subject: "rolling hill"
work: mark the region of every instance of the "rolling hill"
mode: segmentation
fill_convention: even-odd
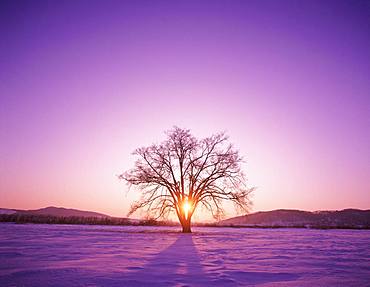
[[[218,224],[224,226],[237,226],[270,227],[313,227],[318,228],[322,227],[333,228],[337,227],[340,228],[370,228],[370,210],[346,209],[338,211],[317,211],[313,212],[297,210],[292,210],[281,209],[277,210],[262,212],[258,212],[242,216],[230,218],[219,222]]]

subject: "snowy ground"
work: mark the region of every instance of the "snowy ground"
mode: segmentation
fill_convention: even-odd
[[[177,233],[178,228],[159,227],[133,227],[58,225],[34,225],[0,224],[0,286],[196,286],[370,286],[370,231],[350,230],[265,229],[201,228],[195,228],[192,235]]]

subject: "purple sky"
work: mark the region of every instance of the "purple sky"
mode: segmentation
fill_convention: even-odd
[[[116,175],[132,166],[133,160],[131,153],[135,148],[162,140],[164,131],[175,125],[191,129],[199,138],[224,129],[247,160],[246,171],[251,186],[259,187],[254,195],[254,211],[282,208],[316,209],[370,208],[370,1],[76,1],[1,1],[0,6],[0,207],[19,208],[36,208],[52,205],[94,210],[120,216],[125,215],[135,194],[126,195],[124,183],[117,180]]]

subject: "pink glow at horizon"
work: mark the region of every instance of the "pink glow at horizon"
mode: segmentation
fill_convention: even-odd
[[[136,196],[115,176],[132,166],[134,159],[131,153],[135,148],[164,140],[164,131],[175,125],[189,129],[197,136],[202,137],[225,130],[247,161],[246,170],[250,186],[256,186],[253,211],[286,208],[309,210],[354,208],[370,209],[370,132],[369,128],[370,86],[370,55],[369,6],[362,3],[309,1],[298,4],[294,1],[274,2],[246,1],[229,3],[221,1],[177,3],[167,2],[149,3],[114,1],[76,1],[57,3],[40,2],[34,3],[5,1],[1,3],[0,86],[0,207],[26,209],[38,208],[52,205],[96,211],[123,217]]]

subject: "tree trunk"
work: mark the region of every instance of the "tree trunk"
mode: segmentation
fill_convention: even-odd
[[[191,228],[190,224],[186,224],[182,226],[182,232],[185,233],[191,233]]]
[[[189,219],[180,220],[180,222],[182,226],[182,232],[185,233],[191,233],[191,218],[187,218]]]

